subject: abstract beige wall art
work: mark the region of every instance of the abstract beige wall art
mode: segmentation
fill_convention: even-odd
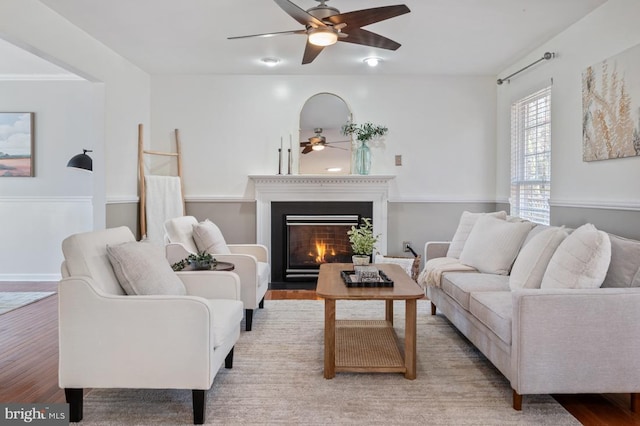
[[[640,156],[640,44],[619,54],[587,68],[582,75],[583,121],[583,161],[592,161],[636,156]]]

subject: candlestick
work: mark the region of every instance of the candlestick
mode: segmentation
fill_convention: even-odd
[[[288,175],[291,175],[292,164],[292,160],[291,149],[288,149]]]
[[[281,175],[282,173],[282,169],[281,171],[282,165],[282,148],[279,148],[278,151],[278,175]]]

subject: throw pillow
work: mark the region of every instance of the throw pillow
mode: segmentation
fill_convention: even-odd
[[[186,295],[186,289],[183,283],[171,268],[165,257],[164,247],[150,243],[133,241],[106,247],[109,260],[114,270],[117,279],[121,286],[128,295]]]
[[[460,261],[464,264],[475,267],[479,272],[503,275],[508,275],[512,265],[528,233],[533,226],[531,222],[510,222],[487,215],[478,218],[466,242],[460,255]]]
[[[461,253],[470,233],[472,230],[477,220],[482,216],[488,215],[502,219],[506,219],[507,215],[505,211],[489,213],[472,213],[465,210],[462,214],[457,228],[449,246],[446,257],[459,258]]]
[[[597,288],[601,286],[608,270],[611,257],[611,245],[609,237],[605,232],[597,230],[593,224],[585,224],[574,231],[559,245],[551,259],[543,277],[541,288]]]
[[[211,254],[228,254],[232,253],[229,249],[222,233],[217,225],[207,219],[204,221],[193,225],[193,238],[199,251],[201,252],[205,251]]]
[[[640,241],[628,239],[615,235],[609,234],[611,245],[611,260],[609,268],[602,287],[640,287]]]
[[[549,227],[538,233],[529,241],[525,242],[513,265],[509,279],[509,285],[512,290],[526,288],[540,288],[542,280],[550,260],[559,245],[569,235],[563,228],[555,227]]]

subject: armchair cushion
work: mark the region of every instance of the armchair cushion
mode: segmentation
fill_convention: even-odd
[[[186,295],[185,286],[166,261],[163,248],[150,243],[133,241],[115,245],[107,245],[106,250],[118,281],[128,295]]]
[[[227,245],[223,235],[218,226],[208,219],[204,221],[193,225],[192,229],[194,242],[199,252],[205,251],[212,254],[230,254],[231,252]]]

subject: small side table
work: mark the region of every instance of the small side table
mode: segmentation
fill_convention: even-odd
[[[232,271],[235,269],[235,265],[233,263],[229,262],[217,261],[215,265],[212,266],[210,270],[215,271]]]

